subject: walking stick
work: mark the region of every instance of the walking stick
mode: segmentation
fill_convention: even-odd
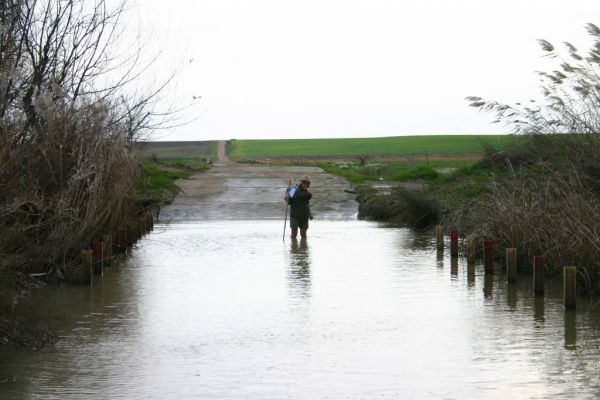
[[[282,238],[284,242],[285,240],[285,236],[287,221],[288,209],[288,205],[289,205],[286,200],[285,216],[284,221],[283,236]],[[288,185],[288,190],[290,189],[292,182],[291,178],[290,180],[289,178]]]

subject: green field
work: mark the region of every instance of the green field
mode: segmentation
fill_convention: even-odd
[[[484,143],[499,147],[503,147],[516,139],[511,135],[432,135],[430,136],[409,136],[366,138],[320,139],[288,139],[266,140],[232,140],[229,156],[233,158],[288,157],[335,156],[361,155],[372,156],[424,154],[460,154],[479,153]]]

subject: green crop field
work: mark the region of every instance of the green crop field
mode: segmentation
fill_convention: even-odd
[[[465,154],[481,152],[484,143],[500,148],[515,140],[515,136],[509,135],[433,135],[429,136],[409,136],[366,138],[320,139],[292,139],[270,140],[232,140],[229,156],[233,158],[288,157],[294,157],[364,155],[374,156],[383,155],[407,155],[420,153],[437,154]]]

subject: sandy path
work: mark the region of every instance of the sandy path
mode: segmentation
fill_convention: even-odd
[[[210,220],[248,220],[283,219],[285,213],[284,192],[290,178],[296,183],[300,177],[307,174],[311,176],[312,184],[310,189],[313,194],[311,209],[316,219],[340,220],[356,219],[358,203],[354,199],[354,195],[344,191],[352,189],[349,183],[342,178],[325,173],[320,167],[275,166],[240,164],[225,161],[214,164],[209,171],[178,182],[182,190],[173,203],[163,208],[160,213],[160,222]]]
[[[226,143],[224,140],[220,140],[217,144],[217,161],[220,162],[225,162],[229,161],[229,159],[226,155]]]

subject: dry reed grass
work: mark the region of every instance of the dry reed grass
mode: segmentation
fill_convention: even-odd
[[[529,268],[535,255],[545,255],[550,276],[558,276],[565,265],[576,265],[581,273],[583,286],[589,290],[594,290],[600,282],[600,223],[600,203],[595,192],[585,185],[581,172],[574,164],[559,172],[555,170],[548,170],[543,173],[534,175],[514,175],[509,178],[496,178],[492,180],[490,192],[480,198],[475,208],[480,225],[478,234],[483,237],[491,238],[498,244],[497,249],[508,247],[516,247],[524,260],[523,264]]]

